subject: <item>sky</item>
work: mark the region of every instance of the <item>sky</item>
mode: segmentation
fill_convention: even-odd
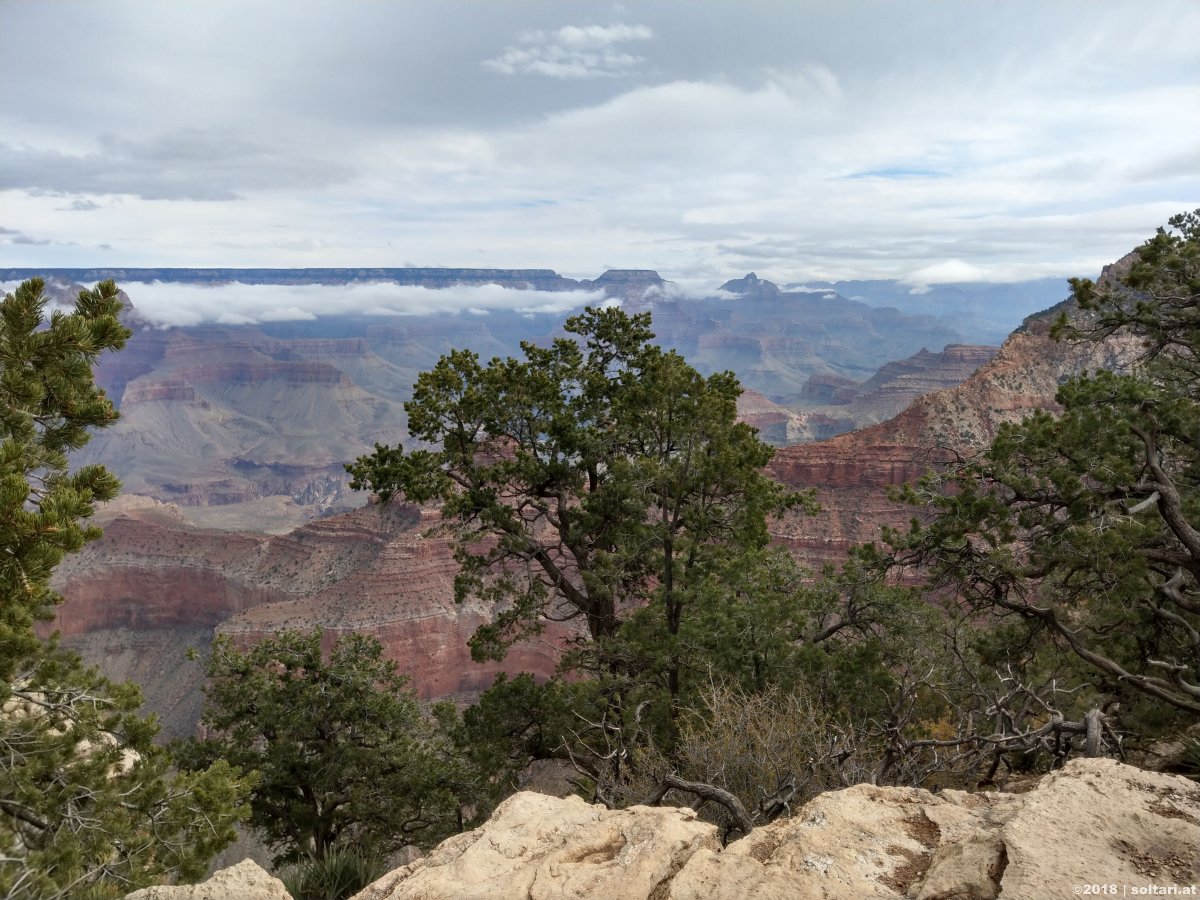
[[[1146,238],[1173,214],[1200,206],[1200,8],[1196,0],[904,2],[575,2],[322,0],[0,1],[0,267],[335,267],[384,266],[539,267],[583,279],[613,268],[651,268],[682,285],[712,286],[750,271],[779,282],[893,277],[913,286],[1093,274]]]

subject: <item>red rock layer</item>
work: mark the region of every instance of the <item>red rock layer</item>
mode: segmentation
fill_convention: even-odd
[[[374,506],[311,523],[286,535],[274,537],[200,530],[157,520],[121,516],[107,525],[104,537],[68,559],[56,574],[55,587],[66,597],[51,627],[70,637],[104,629],[125,628],[162,633],[167,644],[172,631],[204,624],[248,644],[285,628],[322,629],[327,642],[352,631],[375,635],[423,697],[467,696],[489,687],[498,672],[551,674],[568,631],[560,628],[513,650],[503,663],[475,664],[470,658],[467,640],[492,612],[479,604],[455,604],[452,584],[456,567],[445,535],[429,533],[438,517],[409,508],[387,509]]]

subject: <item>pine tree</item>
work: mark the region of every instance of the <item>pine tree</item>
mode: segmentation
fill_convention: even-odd
[[[39,641],[33,623],[51,618],[58,597],[50,587],[50,577],[61,558],[101,534],[89,521],[96,503],[115,497],[120,483],[100,465],[69,470],[69,453],[85,445],[91,428],[105,427],[117,418],[111,403],[93,381],[92,366],[101,353],[121,349],[130,332],[119,322],[120,299],[112,281],[80,293],[72,312],[56,310],[47,318],[43,281],[33,278],[0,302],[0,696],[0,895],[9,898],[110,898],[152,883],[201,877],[209,858],[233,839],[233,823],[245,814],[239,804],[249,782],[224,763],[185,776],[173,772],[168,752],[152,743],[158,725],[136,714],[142,702],[136,686],[114,684],[51,641]]]

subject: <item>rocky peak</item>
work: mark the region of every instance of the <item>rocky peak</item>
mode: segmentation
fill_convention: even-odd
[[[759,278],[753,271],[742,278],[728,281],[722,285],[720,290],[745,296],[760,297],[775,297],[781,294],[779,287],[773,282]]]

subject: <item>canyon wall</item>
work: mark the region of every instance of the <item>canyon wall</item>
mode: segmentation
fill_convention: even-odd
[[[930,469],[987,448],[1002,423],[1017,422],[1034,409],[1058,409],[1054,399],[1060,384],[1071,376],[1099,369],[1126,371],[1138,356],[1140,345],[1129,337],[1116,337],[1099,344],[1057,342],[1050,338],[1050,328],[1060,312],[1068,308],[1065,304],[1026,320],[993,357],[958,386],[918,397],[901,413],[882,423],[816,443],[779,448],[766,469],[774,478],[795,488],[815,488],[822,512],[816,517],[792,515],[774,524],[772,534],[806,562],[814,566],[843,558],[850,545],[878,539],[882,526],[905,527],[915,510],[887,499],[887,488],[914,481]]]
[[[284,628],[321,629],[328,645],[343,633],[356,632],[375,635],[423,698],[471,697],[490,685],[498,672],[549,675],[570,632],[565,626],[551,627],[538,639],[517,646],[502,663],[473,663],[466,642],[492,611],[479,603],[455,604],[452,584],[456,567],[447,538],[437,531],[438,515],[398,504],[384,508],[374,505],[310,523],[287,534],[274,536],[199,529],[165,515],[162,507],[124,509],[104,522],[105,536],[65,559],[54,577],[54,587],[66,598],[45,630],[62,632],[65,643],[86,652],[90,660],[112,669],[114,676],[137,673],[143,680],[148,707],[164,716],[168,736],[191,733],[199,711],[197,667],[186,665],[185,649],[206,650],[214,631],[247,646]],[[140,648],[141,661],[126,659],[114,648],[123,641]],[[172,657],[156,667],[145,663],[161,657]]]

